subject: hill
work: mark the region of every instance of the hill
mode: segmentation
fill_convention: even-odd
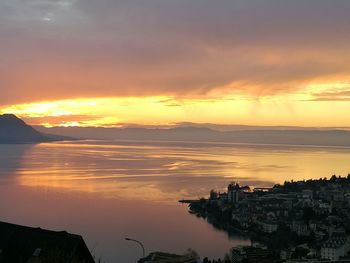
[[[322,128],[280,127],[239,127],[239,129],[229,131],[215,130],[211,127],[199,127],[194,125],[186,127],[184,126],[172,128],[153,128],[149,127],[145,128],[104,128],[60,127],[48,128],[38,127],[38,130],[45,133],[53,133],[66,136],[78,137],[82,139],[113,140],[172,141],[200,142],[223,143],[269,144],[302,145],[350,147],[350,131],[337,128]]]
[[[14,115],[10,114],[0,115],[0,144],[8,144],[31,143],[35,143],[52,141],[57,139],[53,138],[48,135],[45,135],[39,132],[32,127],[26,124],[25,122]]]

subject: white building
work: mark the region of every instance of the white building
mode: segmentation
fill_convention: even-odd
[[[321,250],[321,258],[323,259],[327,259],[331,261],[336,261],[340,259],[342,257],[346,256],[349,250],[349,246],[346,239],[342,238],[338,238],[334,239],[332,238],[323,244]]]
[[[277,231],[278,227],[278,224],[276,222],[270,221],[263,221],[265,222],[261,222],[262,230],[263,232],[268,233],[272,233],[276,231]]]
[[[310,233],[309,229],[308,231],[308,226],[302,221],[293,221],[291,225],[291,230],[297,234],[299,236],[308,236]]]
[[[302,197],[306,199],[306,198],[308,199],[312,199],[313,197],[313,190],[308,189],[304,189],[303,191],[302,189]]]
[[[241,191],[239,184],[231,183],[228,187],[228,202],[234,204],[238,203],[239,201],[239,195]]]

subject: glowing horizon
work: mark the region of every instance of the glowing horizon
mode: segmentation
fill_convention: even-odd
[[[342,88],[348,84],[342,83],[311,85],[303,91],[288,94],[259,97],[236,95],[197,99],[193,98],[182,99],[164,96],[146,97],[127,97],[85,98],[38,102],[0,107],[0,113],[11,113],[25,119],[29,124],[50,127],[58,126],[63,127],[121,127],[128,124],[149,125],[171,125],[183,122],[225,124],[234,124],[268,126],[286,126],[341,127],[350,126],[350,120],[348,121],[347,114],[350,110],[350,106],[347,100],[334,102],[323,95],[328,93],[328,96],[337,95]]]
[[[350,111],[350,52],[349,17],[350,1],[338,0],[314,0],[306,1],[246,0],[228,1],[192,0],[163,1],[153,0],[137,2],[125,1],[37,0],[0,1],[0,52],[1,56],[0,75],[0,113],[14,113],[31,124],[47,126],[118,127],[125,124],[152,125],[170,125],[181,122],[210,123],[224,124],[310,126],[324,127],[333,126],[350,126],[350,121],[346,113]]]

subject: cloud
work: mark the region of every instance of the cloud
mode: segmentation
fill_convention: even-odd
[[[350,20],[348,13],[350,2],[345,0],[315,0],[305,1],[299,0],[283,2],[276,0],[240,0],[236,1],[184,0],[153,0],[143,1],[103,0],[99,1],[85,0],[56,0],[5,0],[0,2],[0,37],[2,41],[0,48],[0,104],[7,104],[70,98],[121,96],[165,96],[202,98],[231,93],[252,96],[262,96],[294,92],[319,79],[336,78],[347,81],[350,74],[348,67],[350,60],[348,49],[350,38],[348,27]]]
[[[350,101],[350,87],[347,89],[341,90],[325,91],[311,94],[313,95],[313,99],[311,100],[318,101]]]

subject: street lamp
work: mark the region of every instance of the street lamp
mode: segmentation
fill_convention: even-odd
[[[128,241],[134,242],[140,245],[142,249],[143,255],[143,259],[145,256],[145,249],[143,245],[140,241],[126,237],[125,240]]]

